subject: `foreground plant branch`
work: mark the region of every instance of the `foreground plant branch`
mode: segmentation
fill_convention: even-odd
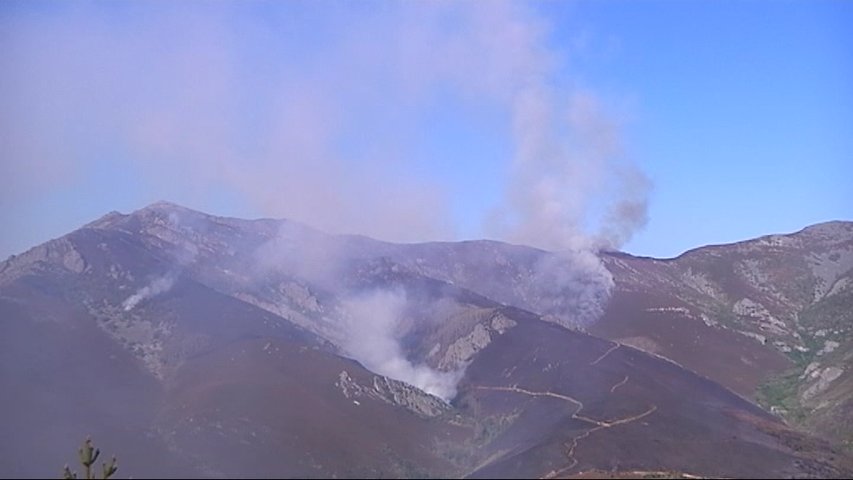
[[[93,471],[92,467],[97,460],[100,454],[100,450],[94,447],[92,443],[91,438],[87,437],[82,447],[78,451],[80,462],[83,466],[86,480],[92,480],[96,478]],[[117,470],[117,458],[113,456],[109,464],[102,462],[102,479],[109,479]],[[63,479],[78,479],[77,473],[72,471],[66,463],[63,472]]]

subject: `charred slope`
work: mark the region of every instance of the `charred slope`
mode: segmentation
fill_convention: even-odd
[[[519,321],[519,326],[484,349],[468,369],[456,404],[484,423],[481,435],[484,445],[472,477],[562,477],[594,469],[610,471],[678,471],[705,476],[740,477],[837,476],[847,474],[835,464],[838,456],[827,444],[792,431],[769,413],[709,380],[690,373],[675,364],[634,349],[538,321]]]

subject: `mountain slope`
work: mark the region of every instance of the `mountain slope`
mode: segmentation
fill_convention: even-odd
[[[356,381],[370,386],[375,376],[356,363],[334,354],[327,342],[277,316],[200,284],[185,274],[178,275],[171,289],[127,312],[122,306],[129,289],[121,289],[121,279],[154,276],[172,267],[167,257],[122,232],[83,229],[28,254],[41,259],[21,267],[18,278],[5,277],[0,290],[3,366],[0,377],[4,390],[21,393],[3,398],[3,423],[17,434],[4,436],[3,453],[17,462],[4,465],[3,476],[51,476],[64,461],[73,463],[73,447],[84,435],[92,434],[101,445],[120,456],[123,471],[142,476],[269,476],[281,472],[298,476],[368,476],[380,473],[402,475],[409,471],[448,475],[452,467],[423,447],[433,435],[448,435],[455,428],[442,422],[431,422],[401,406],[388,394],[364,397],[360,405],[375,412],[370,416],[355,415],[353,403],[334,384],[345,371]],[[324,451],[337,434],[353,436],[358,431],[358,440],[341,438],[335,452],[307,465],[304,460]],[[309,442],[305,437],[316,434],[321,419],[332,427],[320,430],[324,436]],[[81,268],[68,268],[65,257],[81,258]],[[417,392],[409,396],[439,402]],[[386,390],[403,390],[392,382]],[[251,447],[245,447],[246,436],[252,437]],[[318,397],[327,402],[322,410]],[[317,383],[327,388],[318,393]]]
[[[589,332],[662,354],[747,396],[755,397],[793,423],[830,437],[844,445],[853,446],[853,373],[850,368],[853,353],[853,222],[828,222],[788,235],[773,235],[735,244],[698,248],[671,260],[637,258],[619,253],[603,257],[617,282],[607,313]]]

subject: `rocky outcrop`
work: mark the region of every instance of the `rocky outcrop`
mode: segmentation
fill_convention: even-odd
[[[448,346],[438,364],[438,368],[443,371],[453,371],[463,367],[476,353],[483,349],[491,343],[493,334],[499,335],[516,326],[516,322],[497,311],[491,318],[483,322],[475,324],[469,333],[457,339]]]
[[[790,333],[785,323],[772,315],[765,306],[749,298],[743,298],[734,304],[733,311],[737,316],[748,317],[758,322],[759,329],[777,335],[785,335]]]
[[[449,345],[439,363],[440,370],[449,371],[454,370],[467,361],[476,353],[486,347],[491,341],[491,335],[488,329],[482,324],[478,323],[469,334],[458,339]]]
[[[443,414],[451,410],[450,406],[438,397],[429,394],[409,384],[383,376],[374,376],[372,386],[365,386],[360,384],[350,376],[347,371],[342,371],[336,384],[346,398],[356,399],[364,397],[371,398],[401,407],[423,417],[435,417]]]
[[[845,371],[841,368],[832,366],[820,370],[816,369],[809,373],[807,376],[816,380],[813,384],[804,391],[801,398],[805,401],[810,400],[818,394],[826,390],[832,382],[839,378]]]
[[[47,265],[57,266],[73,274],[82,274],[88,266],[86,261],[70,239],[64,237],[59,239],[55,239],[33,248],[20,255],[10,257],[4,262],[0,263],[0,285],[21,275]]]

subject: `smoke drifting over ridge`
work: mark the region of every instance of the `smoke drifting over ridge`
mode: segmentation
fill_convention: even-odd
[[[439,371],[425,364],[416,364],[408,359],[400,341],[406,332],[405,313],[409,305],[405,289],[399,285],[388,284],[372,287],[346,285],[346,278],[353,278],[353,273],[347,269],[347,263],[362,256],[351,242],[353,238],[344,239],[319,233],[291,222],[284,222],[279,228],[277,234],[254,251],[252,268],[258,278],[283,271],[287,276],[293,275],[301,281],[334,291],[341,303],[323,320],[333,325],[336,330],[331,336],[332,342],[339,346],[343,354],[356,360],[370,370],[382,375],[405,382],[449,402],[456,394],[456,385],[465,369],[451,372]]]
[[[534,5],[512,2],[367,3],[326,9],[315,4],[279,4],[267,9],[235,8],[226,4],[205,4],[204,10],[171,4],[144,16],[130,7],[75,6],[56,16],[17,18],[8,25],[10,45],[0,56],[0,90],[16,94],[0,96],[0,106],[16,122],[0,122],[10,162],[0,162],[0,177],[14,179],[0,195],[11,205],[21,196],[52,189],[66,180],[79,181],[90,171],[104,171],[95,159],[111,158],[109,168],[146,181],[154,196],[184,201],[223,196],[244,202],[265,216],[289,218],[329,232],[358,233],[385,240],[410,242],[453,238],[458,227],[453,220],[471,204],[488,203],[472,214],[492,237],[559,252],[559,258],[537,263],[534,275],[550,280],[556,295],[575,300],[561,323],[588,324],[600,315],[614,281],[595,254],[602,248],[617,248],[645,223],[649,181],[624,153],[619,120],[593,92],[574,86],[562,52],[551,47],[548,17]],[[487,143],[499,143],[501,154],[458,154],[468,130],[433,143],[428,133],[457,116],[459,123],[476,126]],[[393,325],[394,300],[354,302],[355,312],[376,308],[373,335],[393,353],[386,358],[363,358],[378,365],[395,363]],[[147,285],[125,301],[125,308],[169,289],[175,280],[168,275]],[[308,276],[327,276],[335,271],[334,261],[312,251]],[[485,193],[475,188],[485,178],[503,193],[484,202]],[[415,376],[418,366],[399,367]]]

